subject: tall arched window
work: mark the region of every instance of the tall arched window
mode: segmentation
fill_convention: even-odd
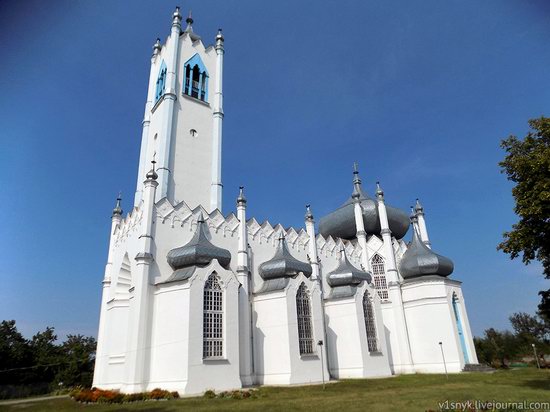
[[[198,54],[196,54],[184,64],[184,78],[183,93],[190,96],[198,99],[202,101],[207,101],[208,93],[208,80],[209,76],[205,66]]]
[[[203,316],[203,358],[219,358],[223,356],[223,294],[216,274],[212,273],[207,280],[204,287]]]
[[[156,102],[164,95],[166,82],[166,77],[167,69],[164,60],[161,64],[161,66],[157,80],[156,87],[155,102]]]
[[[384,259],[378,254],[375,254],[371,260],[371,265],[373,273],[375,290],[377,290],[378,294],[381,299],[389,299],[388,290],[386,279]]]
[[[372,303],[372,299],[368,291],[365,291],[363,298],[363,308],[365,321],[367,340],[368,348],[369,352],[375,352],[378,350],[378,346],[376,328],[374,311]]]
[[[296,297],[297,317],[299,345],[300,354],[313,354],[313,339],[312,320],[310,299],[305,284],[302,283],[299,288]]]

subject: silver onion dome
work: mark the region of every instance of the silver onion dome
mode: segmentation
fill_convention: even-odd
[[[195,266],[204,266],[209,264],[212,260],[217,259],[221,266],[228,268],[231,260],[231,255],[228,250],[215,246],[208,240],[207,233],[207,226],[204,221],[203,217],[201,212],[198,221],[196,231],[191,240],[186,245],[170,250],[167,255],[167,260],[170,266],[175,270]]]
[[[413,235],[412,240],[402,258],[399,265],[399,272],[404,279],[418,278],[423,276],[436,275],[446,277],[452,273],[454,268],[454,264],[449,258],[436,254],[421,241],[417,232],[413,227]]]
[[[281,278],[297,276],[301,271],[308,278],[312,272],[312,268],[310,264],[303,262],[293,257],[288,249],[284,236],[279,237],[279,243],[277,249],[273,258],[261,264],[259,268],[259,273],[263,280],[271,280]]]
[[[356,227],[354,211],[354,201],[360,201],[363,211],[363,216],[365,231],[369,234],[380,234],[381,229],[377,202],[364,193],[360,185],[355,183],[354,193],[341,207],[321,218],[319,222],[319,230],[322,236],[326,236],[339,237],[345,239],[352,239],[356,237]],[[403,238],[408,231],[409,223],[409,218],[406,212],[391,206],[386,205],[389,227],[393,235],[398,239]]]
[[[371,282],[371,275],[364,271],[355,267],[348,259],[344,247],[340,251],[341,254],[338,267],[327,275],[327,283],[332,287],[348,286],[360,284],[362,281]]]

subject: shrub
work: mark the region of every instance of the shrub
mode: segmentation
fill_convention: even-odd
[[[205,392],[203,396],[206,398],[207,398],[211,399],[216,397],[216,393],[212,390],[209,390],[205,391]]]

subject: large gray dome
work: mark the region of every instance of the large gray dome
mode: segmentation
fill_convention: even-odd
[[[301,272],[308,278],[312,273],[312,268],[310,264],[301,261],[293,257],[289,251],[284,237],[281,237],[275,254],[272,259],[261,264],[259,268],[259,273],[263,280],[270,280],[287,277],[292,277],[296,276]]]
[[[319,232],[324,236],[339,237],[345,239],[351,239],[356,237],[356,227],[354,211],[354,200],[351,196],[341,207],[321,218],[319,224]],[[377,202],[364,193],[359,185],[356,186],[363,211],[363,218],[365,227],[365,231],[369,234],[380,234],[381,229]],[[403,238],[408,231],[409,223],[409,218],[407,213],[399,209],[386,205],[389,226],[393,236],[399,239]]]
[[[201,212],[195,234],[187,245],[170,250],[167,255],[167,260],[170,266],[175,270],[177,270],[193,266],[204,266],[209,264],[213,259],[217,259],[221,266],[227,268],[231,260],[231,255],[228,250],[215,246],[208,240],[206,232],[206,226]]]
[[[415,229],[413,227],[413,237],[411,242],[401,260],[399,266],[399,272],[404,279],[409,279],[423,276],[436,275],[446,277],[450,275],[454,269],[454,264],[449,258],[436,254],[421,241]]]
[[[357,285],[364,281],[371,284],[371,275],[363,270],[355,267],[348,259],[346,255],[345,249],[342,248],[340,252],[340,259],[337,268],[327,275],[327,282],[331,287],[350,286]]]

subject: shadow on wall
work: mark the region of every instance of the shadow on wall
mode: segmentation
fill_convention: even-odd
[[[329,368],[329,373],[330,377],[338,378],[339,363],[337,353],[337,340],[338,338],[336,334],[328,325],[330,324],[329,320],[329,316],[326,316],[326,320],[327,346],[326,345],[327,353],[327,357],[330,361],[328,366]]]
[[[252,316],[254,320],[253,336],[254,348],[254,373],[260,384],[264,384],[264,364],[265,342],[265,336],[262,332],[257,325],[257,315],[256,311],[252,311]]]
[[[384,331],[386,339],[386,346],[388,357],[390,368],[392,375],[395,375],[395,371],[393,365],[393,357],[391,345],[391,333],[389,329],[385,326],[384,327]]]

